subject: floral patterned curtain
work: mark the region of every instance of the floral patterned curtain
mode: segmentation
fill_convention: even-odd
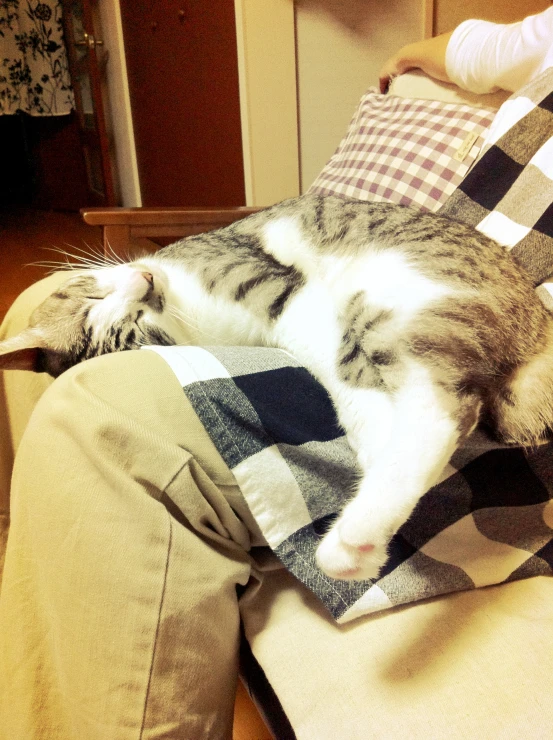
[[[74,102],[63,35],[61,2],[57,0],[0,0],[0,114],[13,114],[21,111],[34,116],[67,115],[74,107]]]

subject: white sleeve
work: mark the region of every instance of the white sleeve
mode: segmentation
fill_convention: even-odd
[[[527,18],[520,22],[507,25],[502,25],[480,20],[469,20],[462,23],[455,29],[448,44],[446,52],[446,71],[450,79],[463,89],[478,93],[486,93],[499,89],[515,91],[538,75],[548,67],[553,66],[553,6],[541,13]]]

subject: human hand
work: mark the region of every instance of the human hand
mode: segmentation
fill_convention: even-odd
[[[386,93],[393,78],[406,72],[416,67],[416,65],[410,64],[406,53],[407,47],[403,47],[385,62],[379,73],[379,85],[381,93]]]
[[[450,81],[445,66],[446,51],[452,32],[406,45],[388,59],[380,70],[379,77],[380,92],[385,93],[392,79],[412,69],[420,69],[437,80]]]

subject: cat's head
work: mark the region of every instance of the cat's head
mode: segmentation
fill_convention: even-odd
[[[171,333],[171,320],[166,309],[166,287],[163,274],[138,263],[75,272],[34,310],[27,328],[12,338],[0,343],[0,369],[18,369],[45,372],[56,377],[73,365],[92,357],[113,352],[139,348],[144,345],[169,345],[177,343]]]

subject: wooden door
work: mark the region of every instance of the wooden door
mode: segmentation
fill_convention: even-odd
[[[91,205],[106,206],[116,205],[116,196],[106,114],[107,106],[107,90],[105,80],[105,67],[107,56],[101,36],[97,0],[63,0],[64,28],[71,76],[79,124],[80,137],[86,166],[88,189],[88,200]]]
[[[245,204],[245,192],[240,114],[236,31],[234,0],[171,0],[120,0],[123,34],[142,201],[144,206],[239,206]]]

